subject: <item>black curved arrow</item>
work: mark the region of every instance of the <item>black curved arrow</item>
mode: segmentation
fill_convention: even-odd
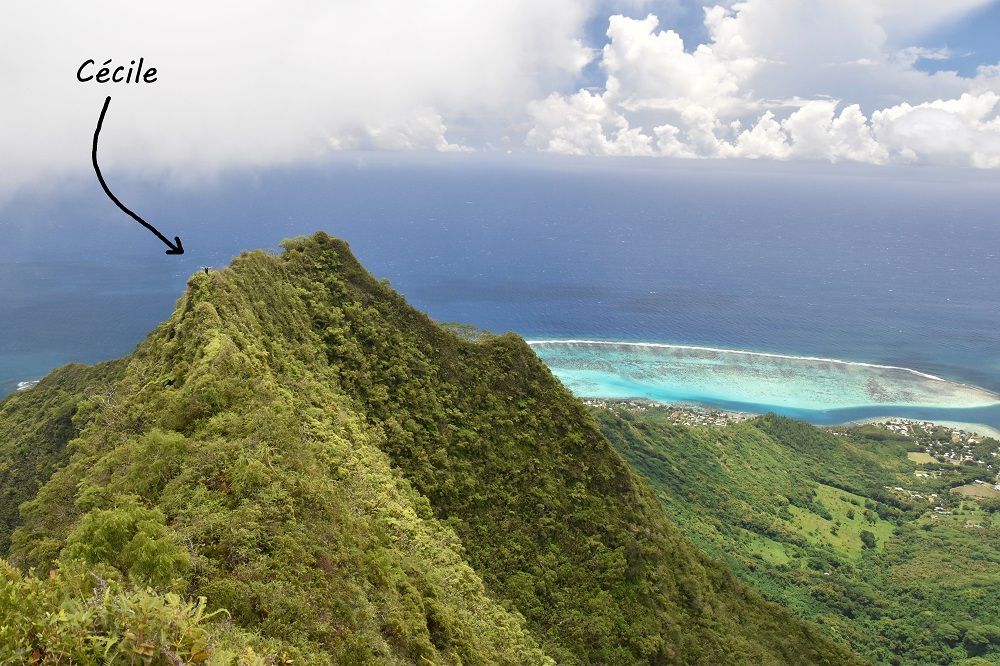
[[[179,255],[185,252],[180,238],[175,235],[173,244],[154,227],[128,208],[112,193],[105,180],[98,164],[98,142],[104,119],[112,97],[108,96],[104,103],[93,138],[92,161],[97,177],[104,191],[117,207],[155,235],[160,240],[170,248],[165,253],[169,255]]]

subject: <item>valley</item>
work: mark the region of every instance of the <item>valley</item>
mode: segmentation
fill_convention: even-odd
[[[718,427],[678,424],[675,409],[622,402],[592,409],[608,439],[649,482],[670,516],[693,541],[709,553],[726,561],[744,581],[851,646],[860,654],[879,664],[995,663],[1000,657],[1000,612],[994,592],[1000,582],[1000,503],[990,497],[971,495],[965,488],[993,488],[983,480],[996,479],[995,459],[1000,441],[950,429],[892,421],[826,430],[771,414]],[[959,464],[951,461],[968,447]]]

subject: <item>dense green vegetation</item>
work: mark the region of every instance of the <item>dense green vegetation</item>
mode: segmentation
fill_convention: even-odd
[[[364,271],[344,243],[320,234],[287,243],[284,254],[244,253],[226,270],[193,276],[174,313],[128,359],[85,376],[71,370],[3,403],[0,443],[3,465],[15,471],[40,446],[31,486],[9,501],[27,500],[4,533],[10,544],[0,600],[0,659],[58,663],[91,661],[173,663],[746,663],[852,663],[847,648],[748,589],[723,565],[699,552],[668,520],[660,504],[603,437],[597,423],[515,335],[493,336],[438,326]]]
[[[91,366],[68,365],[53,372],[30,391],[15,394],[0,403],[0,553],[6,553],[9,548],[11,533],[20,521],[18,510],[21,503],[34,496],[38,489],[68,457],[67,443],[79,434],[80,420],[74,421],[78,407],[88,396],[110,388],[124,369],[124,362],[116,361]]]
[[[108,582],[78,564],[58,567],[45,578],[27,576],[0,561],[0,659],[9,664],[90,663],[134,664],[145,663],[193,664],[208,663],[237,663],[258,666],[277,662],[264,656],[270,653],[287,662],[287,653],[275,653],[274,646],[229,624],[211,623],[224,611],[207,612],[205,599],[186,600],[173,593],[160,594],[147,589],[130,589],[113,580]]]
[[[1000,663],[1000,517],[990,501],[976,502],[947,491],[983,474],[983,469],[936,462],[918,465],[906,456],[916,449],[913,439],[870,427],[832,433],[799,422],[770,415],[720,428],[690,427],[672,422],[669,409],[621,406],[594,410],[608,439],[649,482],[673,521],[702,548],[727,562],[740,577],[773,600],[851,644],[856,651],[879,664]],[[986,459],[1000,444],[993,442],[980,445]]]

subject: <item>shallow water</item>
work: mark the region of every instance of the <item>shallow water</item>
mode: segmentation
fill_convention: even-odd
[[[1000,396],[975,387],[950,381],[912,369],[815,357],[805,357],[713,348],[651,343],[576,340],[572,341],[531,341],[532,348],[570,387],[582,394],[593,391],[592,397],[611,397],[606,393],[645,387],[680,400],[685,396],[697,396],[701,399],[754,402],[813,410],[841,409],[881,405],[924,407],[969,408],[1000,404]]]
[[[908,368],[831,359],[658,343],[578,340],[531,341],[532,348],[562,382],[577,396],[595,398],[642,398],[668,403],[688,402],[738,411],[775,412],[819,423],[838,423],[875,416],[903,416],[933,420],[948,420],[1000,424],[1000,394]]]

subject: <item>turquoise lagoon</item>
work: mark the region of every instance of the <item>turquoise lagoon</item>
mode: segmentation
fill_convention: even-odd
[[[774,412],[820,424],[831,424],[876,417],[888,416],[1000,426],[1000,395],[986,389],[954,381],[912,368],[846,360],[676,344],[595,340],[533,340],[528,343],[568,389],[581,398],[642,398],[665,403],[687,403],[755,413]]]

